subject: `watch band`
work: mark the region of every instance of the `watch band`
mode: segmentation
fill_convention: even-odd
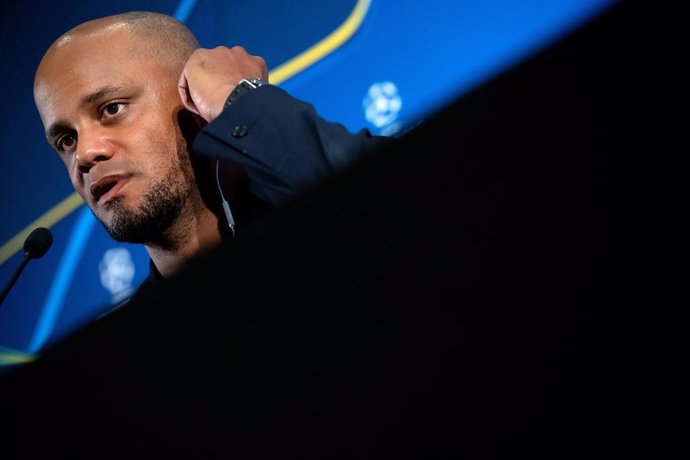
[[[231,105],[243,95],[248,92],[253,90],[261,86],[268,84],[268,82],[258,78],[251,78],[247,79],[241,79],[238,84],[228,97],[223,108],[227,108]]]

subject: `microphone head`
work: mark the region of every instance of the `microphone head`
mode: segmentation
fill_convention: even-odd
[[[24,243],[24,250],[26,255],[32,258],[40,258],[46,253],[51,246],[53,241],[52,233],[46,228],[42,227],[38,227],[29,234]]]

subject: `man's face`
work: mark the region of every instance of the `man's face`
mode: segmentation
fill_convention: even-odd
[[[48,52],[37,69],[34,91],[35,100],[50,144],[58,153],[65,164],[73,186],[115,240],[140,243],[153,241],[177,218],[195,184],[185,140],[181,133],[177,117],[182,105],[177,88],[178,74],[133,47],[141,46],[124,27],[112,26],[106,30],[73,36]]]

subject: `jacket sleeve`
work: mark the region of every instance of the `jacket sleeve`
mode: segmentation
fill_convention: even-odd
[[[282,89],[273,85],[264,85],[244,95],[221,113],[219,117],[202,129],[193,140],[192,149],[195,154],[212,158],[234,162],[244,166],[250,181],[250,189],[256,196],[270,204],[277,205],[294,196],[316,181],[353,162],[378,143],[387,141],[381,136],[373,136],[367,128],[355,133],[349,132],[343,125],[324,120],[315,111],[312,105],[292,97]]]

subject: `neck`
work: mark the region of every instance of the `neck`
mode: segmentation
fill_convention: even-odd
[[[153,263],[164,278],[168,278],[178,272],[192,259],[201,253],[208,252],[222,243],[224,236],[221,230],[224,221],[220,220],[220,216],[207,209],[202,216],[196,216],[193,222],[184,224],[179,227],[174,235],[168,234],[167,239],[170,244],[160,245],[147,244],[146,249]]]
[[[206,165],[205,176],[204,180],[200,182],[199,194],[187,210],[178,221],[165,235],[165,244],[147,244],[146,249],[152,261],[163,277],[167,278],[178,272],[194,257],[217,247],[227,238],[231,238],[232,234],[222,208],[222,198],[217,186],[215,162]],[[219,175],[224,198],[229,201],[231,207],[234,207],[240,187],[246,177],[241,167],[221,163]]]

